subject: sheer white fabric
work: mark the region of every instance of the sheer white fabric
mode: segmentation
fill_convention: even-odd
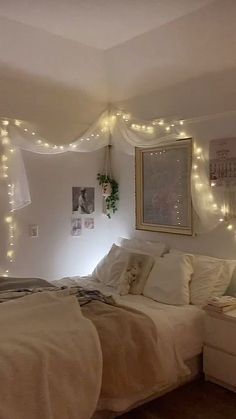
[[[163,123],[159,120],[144,122],[139,122],[128,115],[114,110],[112,114],[106,110],[90,127],[85,133],[70,144],[60,145],[51,144],[34,133],[30,129],[24,121],[20,124],[10,119],[7,128],[8,133],[4,132],[4,125],[1,132],[2,140],[7,134],[10,141],[9,144],[4,145],[5,149],[5,154],[9,153],[10,157],[8,164],[9,168],[8,175],[10,184],[14,184],[15,195],[12,210],[18,210],[31,203],[29,186],[22,156],[21,150],[26,150],[34,153],[45,154],[56,154],[68,152],[90,152],[95,151],[107,145],[112,141],[113,145],[126,153],[133,155],[135,151],[134,147],[148,147],[155,146],[174,141],[188,136],[183,132],[183,122],[178,120]],[[192,198],[194,210],[200,221],[198,231],[202,230],[205,231],[214,229],[224,217],[229,203],[229,195],[232,202],[236,197],[235,189],[233,188],[226,194],[224,187],[212,187],[209,183],[208,154],[209,144],[205,141],[203,151],[199,153],[194,145],[195,150],[193,157],[192,182]],[[199,122],[199,117],[196,121],[192,120],[185,120],[184,125],[188,130],[188,135],[191,135],[191,125],[195,122]]]

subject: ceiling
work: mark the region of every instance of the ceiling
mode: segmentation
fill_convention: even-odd
[[[213,1],[214,0],[99,0],[0,0],[0,15],[6,18],[38,28],[70,40],[76,41],[85,45],[103,50],[108,49],[123,43],[179,18],[197,10]]]

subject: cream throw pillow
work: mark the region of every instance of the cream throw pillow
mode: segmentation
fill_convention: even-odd
[[[154,263],[154,258],[149,255],[136,252],[132,252],[113,244],[109,252],[97,265],[92,274],[95,278],[106,285],[117,288],[119,289],[122,295],[128,294],[129,292],[133,294],[142,294],[146,280]]]
[[[163,258],[159,258],[151,271],[143,291],[143,295],[161,303],[176,305],[185,305],[190,303],[189,285],[193,271],[192,261],[192,257],[187,255],[171,254],[166,254]]]

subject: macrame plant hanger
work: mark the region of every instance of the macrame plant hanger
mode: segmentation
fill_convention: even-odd
[[[110,150],[111,152],[111,145],[109,140],[109,146],[108,144],[105,148],[105,162],[103,174],[105,175],[105,179],[103,184],[102,185],[103,206],[103,213],[107,214],[106,201],[107,198],[111,195],[112,191],[112,187],[111,182],[110,182],[112,178],[111,167],[111,155]]]

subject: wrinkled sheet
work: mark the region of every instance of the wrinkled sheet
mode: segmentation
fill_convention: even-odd
[[[51,293],[44,292],[32,295],[17,300],[0,304],[0,328],[1,332],[0,355],[0,376],[1,380],[0,403],[0,419],[87,419],[91,417],[96,407],[100,392],[102,375],[102,356],[99,338],[93,324],[82,316],[80,307],[75,297],[71,296],[61,297]]]

